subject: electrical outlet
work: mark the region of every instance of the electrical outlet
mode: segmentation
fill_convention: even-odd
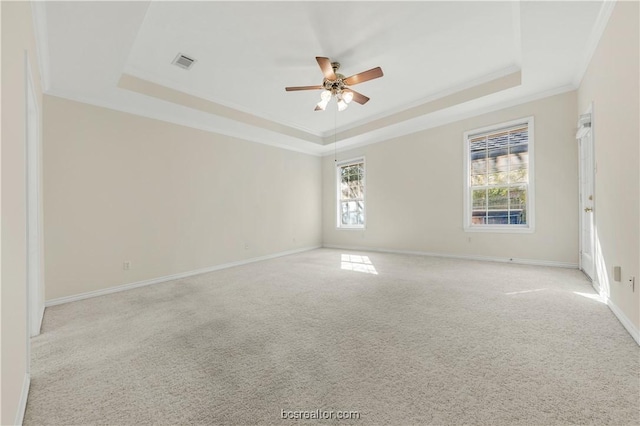
[[[621,282],[621,267],[619,266],[614,266],[613,269],[614,281],[619,282]]]
[[[123,270],[130,270],[132,265],[131,262],[132,261],[124,261],[123,264]]]
[[[636,277],[633,276],[629,277],[629,282],[632,288],[632,292],[635,292],[635,278]]]

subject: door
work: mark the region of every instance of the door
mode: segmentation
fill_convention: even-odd
[[[580,183],[580,256],[580,265],[585,274],[594,281],[595,260],[594,251],[594,239],[595,235],[594,230],[594,208],[595,204],[594,181],[595,168],[593,158],[593,133],[590,126],[582,132],[583,133],[579,139]]]

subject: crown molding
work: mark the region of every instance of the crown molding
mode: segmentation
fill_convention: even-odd
[[[475,87],[512,74],[522,70],[519,66],[513,65],[485,75],[448,88],[417,100],[382,112],[337,128],[335,133],[339,134],[361,126],[365,126],[370,123],[382,119],[387,118],[411,109],[425,105],[443,98]],[[322,136],[326,144],[331,144],[334,134],[334,130],[328,132],[324,132]]]
[[[174,83],[151,72],[127,65],[122,73],[123,76],[128,74],[134,77],[186,94],[221,106],[247,114],[278,124],[282,126],[289,127],[316,137],[322,139],[323,135],[306,127],[288,121],[278,120],[266,114],[259,114],[244,107],[232,102],[222,101],[218,99],[215,100],[208,96],[202,96],[202,94],[198,94],[191,90],[176,87]]]
[[[590,33],[589,37],[575,76],[572,82],[574,86],[579,87],[586,72],[593,56],[599,44],[601,38],[607,26],[609,20],[611,16],[617,0],[605,0],[602,4],[598,15]]]
[[[322,141],[319,137],[297,129],[282,125],[277,122],[262,118],[250,113],[241,111],[213,102],[201,97],[184,92],[147,80],[126,73],[121,75],[116,87],[121,89],[164,101],[224,119],[232,121],[241,125],[264,129],[268,132],[275,132],[287,137],[322,145]]]
[[[441,126],[454,122],[522,104],[544,98],[575,90],[576,86],[571,84],[510,100],[499,102],[493,105],[474,109],[466,112],[450,114],[433,120],[425,124],[423,120],[425,116],[418,117],[389,127],[403,126],[402,130],[395,128],[392,136],[382,130],[389,128],[375,130],[366,134],[366,138],[362,141],[362,134],[352,138],[342,140],[338,142],[339,149],[335,150],[334,144],[320,145],[307,141],[297,140],[301,143],[312,146],[313,149],[249,137],[246,132],[233,131],[216,126],[203,124],[201,120],[190,120],[164,113],[153,112],[149,110],[128,105],[124,106],[120,103],[111,102],[96,98],[58,90],[46,90],[44,94],[122,112],[175,124],[258,143],[315,156],[326,156],[331,155],[335,152],[342,152],[389,140],[395,138]],[[260,132],[266,132],[263,128]]]
[[[322,155],[327,156],[332,155],[336,152],[343,152],[373,144],[416,133],[470,118],[512,107],[576,90],[576,86],[569,84],[514,99],[499,102],[489,106],[485,106],[464,112],[451,114],[444,117],[438,118],[428,123],[418,123],[420,117],[410,121],[404,122],[404,129],[399,129],[390,137],[385,135],[381,137],[376,138],[375,131],[368,134],[366,140],[349,142],[349,140],[338,141],[338,146],[343,145],[336,150],[334,144],[326,145]]]
[[[120,102],[113,102],[93,97],[78,94],[70,92],[50,89],[43,94],[78,102],[143,117],[179,125],[204,131],[211,133],[233,137],[251,142],[258,143],[278,148],[315,156],[321,156],[321,146],[313,143],[294,138],[289,138],[295,143],[303,143],[314,148],[308,148],[257,138],[249,137],[246,132],[236,131],[209,124],[204,124],[202,120],[191,120],[178,117],[169,113],[161,113],[130,105],[124,105]],[[264,129],[260,129],[261,135],[275,132],[268,132]],[[276,139],[282,140],[284,135],[278,134]],[[246,128],[250,128],[251,126],[243,124]]]

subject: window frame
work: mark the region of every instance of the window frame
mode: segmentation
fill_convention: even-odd
[[[367,195],[366,170],[366,164],[365,157],[363,156],[337,162],[335,166],[336,186],[336,229],[343,230],[361,230],[366,229],[367,217],[367,203],[366,199]],[[341,219],[341,168],[347,166],[353,165],[363,163],[363,198],[362,196],[363,207],[364,223],[361,225],[343,225]]]
[[[535,159],[534,118],[533,116],[523,118],[466,131],[463,135],[463,145],[464,149],[463,162],[463,173],[464,177],[463,182],[463,231],[468,232],[519,233],[533,233],[535,230]],[[473,225],[471,221],[472,219],[472,197],[470,149],[469,139],[480,134],[497,132],[503,129],[514,127],[520,125],[527,125],[528,131],[528,168],[527,201],[526,211],[527,225],[517,225],[491,224]]]

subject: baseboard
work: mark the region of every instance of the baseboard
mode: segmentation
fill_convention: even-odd
[[[590,277],[583,271],[584,274],[587,279],[591,282],[592,286],[592,287],[597,294],[601,294],[600,289],[599,283],[595,280]]]
[[[210,267],[185,272],[156,278],[112,287],[104,289],[68,296],[52,299],[45,302],[45,306],[48,307],[81,300],[105,295],[169,281],[193,276],[201,274],[229,268],[267,260],[321,248],[321,246],[312,246],[299,249],[290,250],[253,258],[217,265]]]
[[[613,301],[605,294],[601,292],[599,283],[594,279],[589,278],[588,275],[585,274],[590,280],[595,291],[601,298],[602,302],[606,303],[609,308],[629,333],[638,345],[640,346],[640,331],[633,323]]]
[[[607,305],[614,314],[622,324],[639,346],[640,346],[640,331],[633,323],[613,301],[609,297],[604,297]]]
[[[579,264],[573,263],[561,262],[546,260],[511,258],[494,257],[471,255],[460,255],[441,253],[402,250],[375,248],[367,247],[349,246],[325,244],[322,247],[327,248],[349,250],[355,250],[386,253],[403,254],[426,256],[468,260],[475,260],[508,263],[529,265],[559,267],[577,269]]]
[[[14,422],[15,425],[22,425],[26,409],[28,396],[30,387],[30,377],[29,373],[25,373],[23,381],[20,399]]]
[[[43,305],[41,310],[39,314],[38,327],[38,334],[40,334],[42,329],[42,325],[44,316],[45,306]]]

